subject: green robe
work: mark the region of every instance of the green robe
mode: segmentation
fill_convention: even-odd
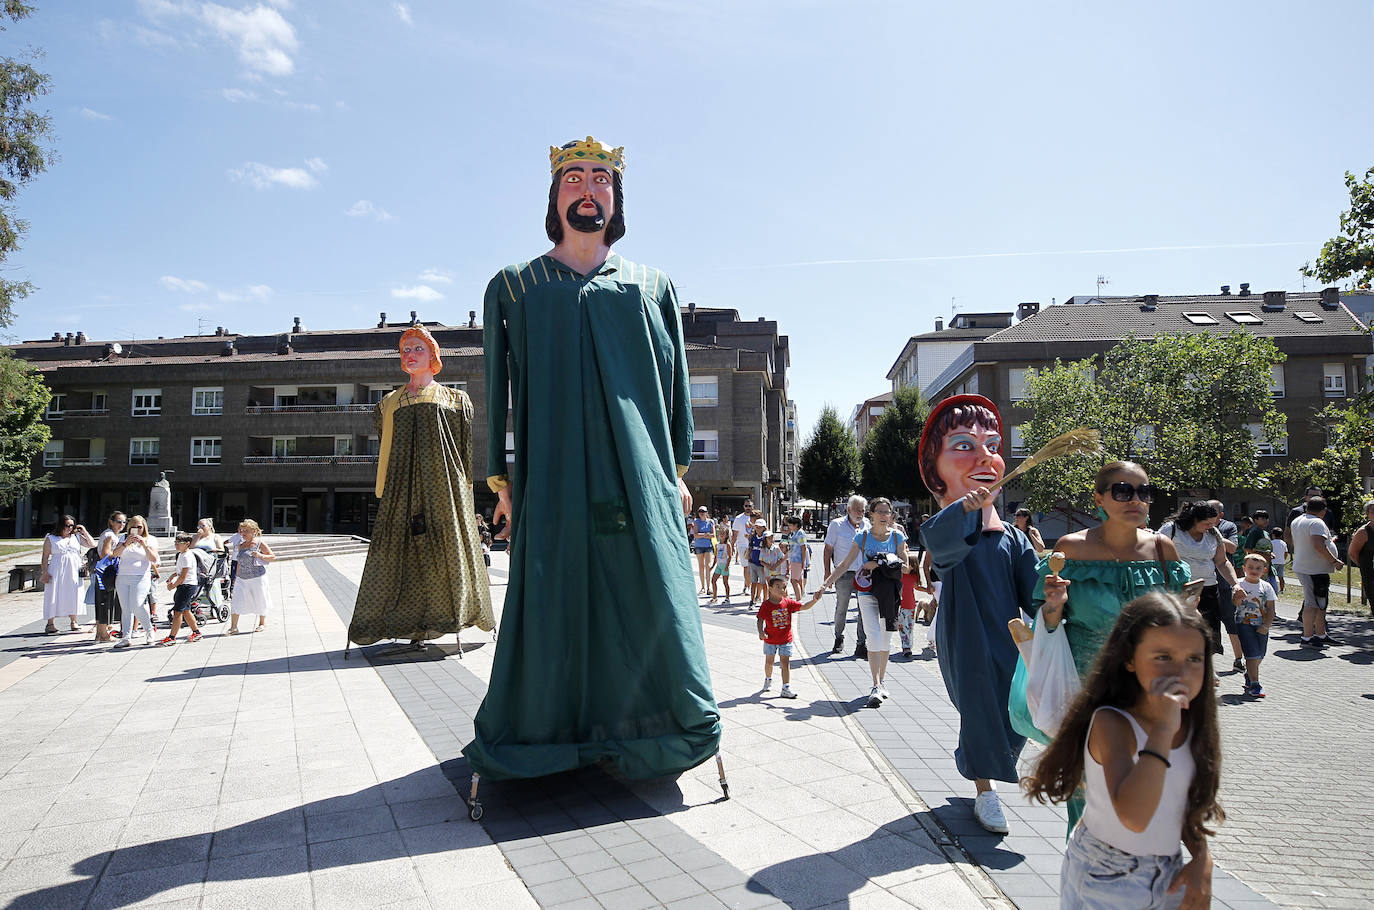
[[[465,392],[451,390],[435,382],[412,397],[404,387],[388,394],[374,409],[374,421],[383,447],[376,492],[381,500],[348,634],[349,642],[365,645],[384,639],[432,640],[474,625],[489,632],[493,627],[488,576],[483,562],[472,493],[472,404]],[[424,534],[412,534],[412,515],[424,513]]]
[[[475,738],[463,751],[477,772],[492,778],[534,778],[610,759],[627,778],[646,778],[682,772],[709,758],[719,750],[720,722],[709,678],[692,567],[682,540],[684,522],[676,480],[690,464],[693,427],[686,359],[676,296],[666,274],[611,254],[601,268],[583,276],[548,255],[498,272],[486,291],[484,337],[490,441],[488,471],[493,489],[512,483],[514,529],[508,587],[488,691],[475,720]],[[507,407],[514,424],[514,462],[506,478]]]

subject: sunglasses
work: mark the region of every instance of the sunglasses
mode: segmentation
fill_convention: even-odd
[[[76,524],[70,523],[68,523],[63,525],[64,528],[74,528]]]
[[[1115,501],[1125,503],[1137,498],[1144,503],[1152,503],[1155,496],[1162,492],[1157,486],[1147,483],[1136,486],[1124,481],[1119,481],[1110,485],[1109,490],[1111,498]]]

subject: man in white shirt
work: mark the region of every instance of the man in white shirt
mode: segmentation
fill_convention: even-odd
[[[1320,495],[1307,500],[1305,511],[1291,522],[1288,529],[1292,544],[1293,566],[1302,586],[1304,607],[1302,612],[1303,630],[1301,641],[1303,647],[1318,649],[1336,643],[1327,633],[1326,615],[1331,573],[1342,567],[1333,539],[1332,533],[1323,520],[1327,507],[1326,502]]]
[[[733,519],[731,526],[734,539],[734,547],[736,555],[736,564],[741,565],[745,564],[740,560],[739,554],[747,551],[749,530],[752,523],[753,500],[746,500],[743,505],[743,511]]]
[[[823,555],[825,577],[829,577],[834,565],[843,563],[858,538],[871,527],[865,515],[868,501],[858,494],[849,497],[846,514],[831,521],[826,532]],[[835,584],[836,592],[836,604],[834,616],[834,643],[831,653],[840,653],[843,648],[845,627],[849,602],[854,592],[854,580],[857,563],[854,568],[842,574]],[[867,659],[866,639],[862,622],[856,621],[857,633],[856,658]]]

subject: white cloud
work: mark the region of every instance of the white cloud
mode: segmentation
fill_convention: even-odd
[[[412,25],[413,21],[410,9],[406,3],[398,2],[393,2],[392,7],[402,22],[407,25]]]
[[[232,103],[255,102],[259,100],[257,94],[253,92],[238,88],[225,88],[220,91],[224,99]]]
[[[254,300],[263,301],[269,298],[273,292],[271,287],[266,285],[254,285],[242,290],[217,290],[215,294],[217,299],[222,302],[234,303],[239,302],[246,302]]]
[[[425,302],[431,302],[443,299],[444,295],[433,288],[425,285],[419,285],[392,289],[391,296],[403,299],[409,298]]]
[[[276,9],[260,4],[249,8],[233,9],[214,3],[203,3],[199,9],[200,17],[222,40],[237,45],[240,59],[253,75],[287,76],[295,70],[292,55],[299,47],[294,28]],[[154,0],[158,5],[175,6],[165,0]]]
[[[449,273],[436,269],[431,268],[424,271],[419,277],[420,281],[431,284],[436,283],[442,283],[447,284],[452,283],[453,279]]]
[[[322,174],[328,170],[328,165],[324,160],[318,157],[310,157],[305,162],[308,168],[313,172],[317,174]]]
[[[168,290],[185,293],[196,294],[204,293],[210,289],[208,285],[202,281],[191,279],[185,279],[169,275],[164,275],[158,280]]]
[[[368,200],[359,200],[345,211],[346,215],[353,217],[365,217],[370,216],[381,222],[390,222],[396,220],[395,216]]]
[[[231,179],[248,184],[259,190],[269,188],[274,185],[279,185],[294,189],[310,189],[319,185],[314,176],[304,168],[275,168],[259,162],[247,162],[239,168],[232,168],[228,172]]]
[[[80,114],[87,119],[99,121],[109,121],[114,118],[110,115],[99,112],[88,107],[84,107],[80,110]]]
[[[338,110],[347,112],[352,110],[350,106],[346,101],[339,99],[334,102],[334,107]]]

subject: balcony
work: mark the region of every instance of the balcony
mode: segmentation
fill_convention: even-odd
[[[249,406],[245,408],[245,414],[254,415],[280,413],[300,414],[305,413],[371,413],[376,405],[370,404],[355,404],[304,404],[261,406]]]
[[[375,455],[292,455],[274,456],[268,455],[243,457],[243,464],[248,465],[272,464],[291,465],[308,465],[312,464],[329,465],[349,465],[376,464],[380,456]]]

